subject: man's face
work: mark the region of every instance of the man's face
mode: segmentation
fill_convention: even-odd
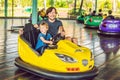
[[[53,10],[47,14],[49,15],[47,15],[50,20],[55,20],[56,16],[56,14],[55,9],[51,9]]]

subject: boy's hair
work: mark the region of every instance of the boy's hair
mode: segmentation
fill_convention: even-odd
[[[49,12],[50,13],[54,8],[56,15],[57,13],[57,11],[55,7],[50,7],[46,10],[46,14],[47,16]]]
[[[44,21],[42,21],[39,26],[44,26],[48,29],[49,28],[48,24]]]

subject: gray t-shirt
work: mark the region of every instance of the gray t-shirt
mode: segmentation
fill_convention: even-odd
[[[62,22],[59,20],[57,19],[53,22],[49,22],[49,20],[45,20],[48,24],[49,27],[48,32],[49,33],[53,36],[52,37],[56,35],[58,32],[60,26],[63,26]]]

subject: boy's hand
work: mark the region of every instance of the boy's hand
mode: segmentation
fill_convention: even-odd
[[[50,42],[51,46],[53,43],[51,40]]]

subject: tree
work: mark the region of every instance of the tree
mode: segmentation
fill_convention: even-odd
[[[79,13],[81,13],[82,8],[83,4],[83,0],[81,0],[80,8],[79,9]]]
[[[4,7],[4,0],[1,0],[0,2],[0,6],[3,7]]]
[[[86,9],[88,12],[89,8],[93,8],[92,7],[93,2],[90,0],[84,0],[83,9]]]
[[[32,6],[32,0],[20,0],[21,2],[22,7],[31,6]]]
[[[52,7],[54,6],[54,0],[50,0],[50,2],[49,2]]]

